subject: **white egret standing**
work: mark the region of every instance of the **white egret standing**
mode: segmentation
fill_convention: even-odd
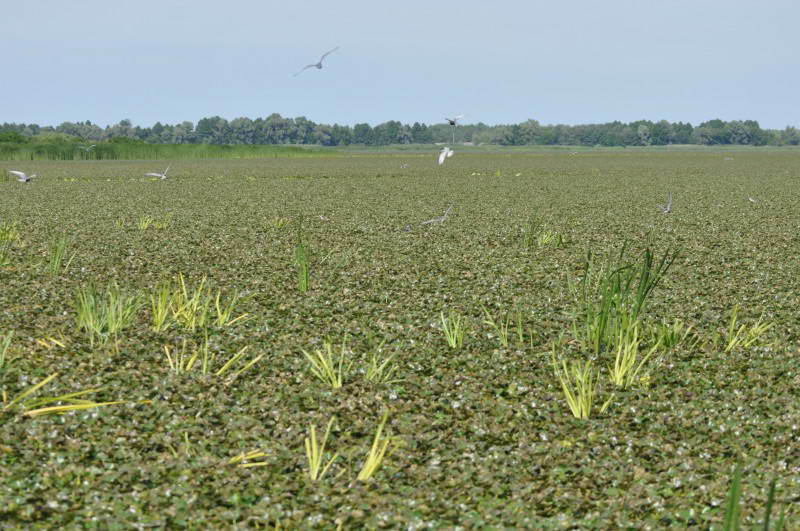
[[[453,118],[449,118],[445,117],[445,119],[452,127],[453,139],[452,137],[453,143],[454,145],[455,143],[455,129],[457,125],[457,122],[465,116],[462,114]]]
[[[16,179],[20,182],[26,183],[31,182],[33,178],[37,176],[37,174],[33,174],[29,176],[23,172],[15,170],[9,170],[8,173],[15,174],[18,178]]]
[[[311,64],[307,65],[297,72],[293,77],[297,76],[304,71],[309,68],[315,67],[318,69],[322,69],[322,61],[330,54],[339,49],[339,46],[336,46],[335,48],[323,54],[318,63]]]
[[[167,178],[167,172],[169,171],[170,167],[169,165],[163,172],[164,173],[146,173],[145,176],[159,177],[162,181],[163,180]]]
[[[446,159],[452,156],[454,152],[453,150],[446,146],[441,150],[441,151],[438,158],[438,165],[442,165]]]

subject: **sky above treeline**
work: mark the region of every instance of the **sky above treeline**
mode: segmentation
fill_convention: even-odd
[[[711,119],[755,119],[766,129],[800,125],[800,58],[795,27],[800,19],[800,1],[688,0],[523,1],[411,0],[392,2],[359,1],[139,0],[135,2],[27,0],[4,4],[0,21],[5,72],[0,87],[0,121],[46,125],[89,120],[103,126],[128,118],[138,125],[192,121],[209,116],[258,118],[276,112],[289,117],[304,116],[318,123],[442,122],[445,116],[465,114],[464,123],[503,124],[535,119],[544,124],[576,124],[647,119],[698,123]],[[309,69],[295,77],[297,71],[337,45],[341,48],[326,58],[322,70]]]

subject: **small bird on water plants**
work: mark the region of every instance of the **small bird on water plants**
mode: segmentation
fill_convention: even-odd
[[[297,76],[304,71],[310,68],[315,67],[318,69],[322,69],[322,61],[330,54],[339,49],[339,46],[336,46],[335,48],[323,54],[318,63],[311,64],[307,65],[297,72],[293,77]]]
[[[31,182],[33,178],[37,176],[37,174],[33,174],[29,176],[23,172],[15,170],[9,170],[8,172],[17,176],[17,180],[20,182],[27,183]]]
[[[443,216],[435,218],[434,217],[433,219],[420,223],[424,225],[427,224],[441,224],[445,222],[449,217],[450,212],[451,212],[453,207],[451,205],[444,214]]]
[[[662,211],[662,213],[667,214],[671,213],[672,211],[672,193],[668,191],[667,201],[666,205],[659,205],[659,207]]]
[[[163,172],[164,173],[146,173],[145,176],[159,177],[162,181],[163,180],[167,178],[167,172],[169,171],[170,167],[169,165]]]

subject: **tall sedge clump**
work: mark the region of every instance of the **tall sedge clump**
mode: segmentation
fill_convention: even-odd
[[[649,247],[644,251],[639,265],[622,261],[627,246],[623,246],[616,262],[598,266],[590,250],[583,264],[583,274],[579,282],[568,281],[568,288],[575,298],[578,305],[573,322],[574,334],[592,353],[597,354],[613,348],[618,337],[629,337],[634,327],[638,326],[649,298],[677,257],[677,251],[667,250],[658,261]]]

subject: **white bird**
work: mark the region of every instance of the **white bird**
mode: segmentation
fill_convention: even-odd
[[[163,180],[167,178],[167,173],[170,168],[170,166],[169,166],[162,172],[164,173],[146,173],[145,176],[159,177],[159,178]]]
[[[449,217],[450,212],[451,212],[453,207],[451,205],[444,214],[443,216],[435,218],[434,217],[433,219],[420,223],[424,225],[427,224],[441,224],[446,221]]]
[[[79,148],[80,149],[81,149],[88,152],[89,151],[93,149],[97,145],[91,145],[87,147],[82,146],[78,146]]]
[[[9,170],[8,172],[17,176],[18,177],[17,181],[25,183],[31,182],[33,178],[37,176],[37,174],[33,174],[29,176],[23,172],[15,170]]]
[[[667,214],[672,212],[672,193],[668,191],[667,201],[666,205],[659,205],[659,207],[662,211],[662,213]]]
[[[443,164],[446,158],[448,158],[452,156],[454,152],[453,150],[446,146],[444,146],[439,155],[438,162],[439,166]]]
[[[452,118],[445,117],[445,120],[452,126],[453,140],[452,138],[454,145],[455,143],[455,129],[457,125],[457,122],[465,116],[462,114]]]
[[[756,203],[757,201],[753,198],[752,197],[748,197],[748,200],[752,203]]]
[[[315,67],[318,69],[322,69],[322,61],[330,54],[339,49],[339,46],[336,46],[335,48],[323,54],[318,63],[306,65],[292,77],[295,77],[301,73],[309,68]]]

